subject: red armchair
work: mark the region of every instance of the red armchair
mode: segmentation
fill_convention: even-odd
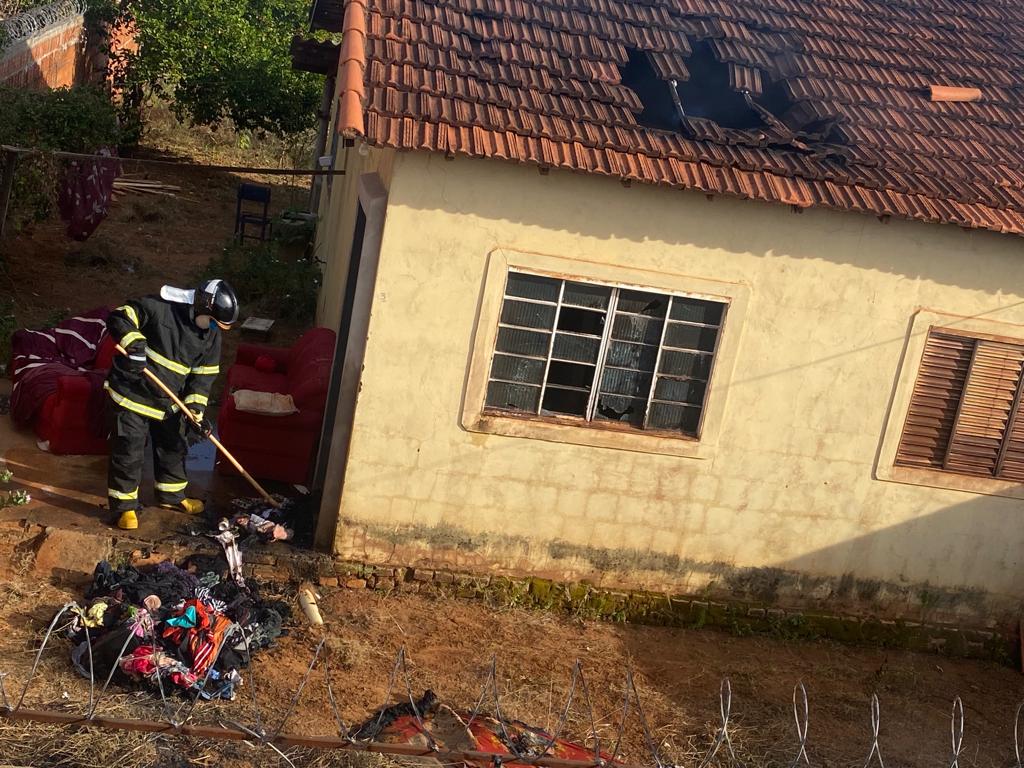
[[[320,436],[335,348],[335,332],[324,328],[315,328],[305,333],[290,349],[246,344],[239,345],[235,362],[228,371],[226,393],[220,409],[217,424],[220,440],[251,474],[259,478],[294,484],[308,484]],[[239,411],[231,393],[241,389],[290,394],[299,412],[288,416],[268,416]],[[222,457],[218,457],[217,467],[222,474],[235,474],[235,469]],[[266,370],[268,360],[273,361],[274,371]]]
[[[90,377],[79,375],[66,375],[57,379],[57,391],[48,397],[40,407],[33,425],[36,436],[40,441],[48,443],[48,449],[51,453],[61,455],[105,455],[108,451],[108,444],[106,439],[97,435],[91,420],[95,418],[95,390]],[[106,335],[93,364],[93,371],[104,374],[111,366],[116,349],[112,338]]]

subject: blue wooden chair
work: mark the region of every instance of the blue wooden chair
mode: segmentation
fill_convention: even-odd
[[[243,242],[247,237],[251,239],[266,240],[268,229],[270,225],[269,208],[271,193],[271,187],[243,182],[238,187],[236,206],[235,237],[239,242]],[[247,234],[247,230],[249,226],[259,227],[259,235]]]

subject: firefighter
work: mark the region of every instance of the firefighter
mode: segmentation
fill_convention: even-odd
[[[128,354],[116,356],[105,386],[111,400],[112,419],[108,479],[109,509],[116,515],[118,528],[129,530],[138,528],[139,492],[147,437],[151,440],[155,471],[155,492],[158,505],[198,515],[205,507],[200,500],[188,497],[185,464],[187,437],[201,439],[211,435],[211,428],[204,416],[213,382],[219,372],[222,333],[238,320],[239,308],[236,294],[227,282],[215,278],[192,291],[164,286],[158,295],[129,301],[109,314],[107,325],[110,334]],[[147,368],[169,387],[198,418],[200,426],[194,425],[144,373]]]

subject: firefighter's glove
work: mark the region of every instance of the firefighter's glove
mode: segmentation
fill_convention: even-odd
[[[140,339],[128,345],[126,349],[126,354],[123,360],[123,366],[125,371],[136,376],[141,376],[146,367],[147,357],[147,345],[145,341]]]
[[[189,446],[194,445],[203,441],[211,436],[213,429],[211,423],[205,418],[193,412],[196,417],[198,424],[187,416],[183,416],[186,428],[186,436]]]

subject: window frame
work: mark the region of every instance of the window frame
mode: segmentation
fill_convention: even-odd
[[[722,382],[730,378],[735,362],[740,333],[749,296],[749,286],[683,275],[497,248],[488,254],[474,331],[460,423],[466,431],[705,459],[715,455],[728,389]],[[718,332],[696,437],[674,430],[638,428],[628,423],[609,420],[585,421],[579,416],[537,415],[486,407],[486,397],[508,275],[512,271],[606,287],[696,298],[726,304]]]
[[[926,342],[931,331],[994,342],[1024,345],[1024,326],[975,316],[962,316],[930,309],[919,309],[914,315],[905,342],[902,359],[898,370],[874,475],[877,480],[1024,500],[1024,483],[995,477],[963,473],[955,470],[906,466],[897,462],[897,456],[911,405],[914,390],[923,361]]]
[[[618,429],[646,434],[659,434],[673,439],[700,440],[707,403],[723,331],[729,315],[730,301],[720,296],[656,289],[645,286],[588,280],[513,267],[506,272],[506,281],[514,274],[543,278],[559,282],[558,297],[552,301],[509,295],[507,284],[502,299],[502,312],[509,301],[555,307],[551,330],[513,325],[499,319],[498,329],[508,328],[551,333],[541,384],[535,385],[495,378],[491,369],[487,381],[539,387],[537,413],[501,408],[484,404],[485,414],[569,423],[594,429]],[[645,398],[620,395],[631,400],[645,400],[642,427],[627,421],[598,418],[597,411],[602,393],[602,380],[607,369],[648,373],[641,369],[629,369],[608,364],[609,349],[616,341],[655,348],[654,362],[650,371],[651,383]],[[565,289],[568,282],[609,290],[607,306],[602,309],[580,308],[586,311],[601,312],[605,319],[594,363],[570,361],[555,357],[554,348],[556,334],[597,337],[597,334],[587,334],[559,329],[560,314],[564,308],[575,309],[576,305],[565,303]],[[674,377],[658,372],[665,349],[693,354],[710,356],[711,361],[700,404],[695,404],[656,398],[658,379]],[[557,390],[562,386],[549,381],[550,365],[557,362],[594,367],[594,375],[583,415],[544,413],[544,398],[549,386]],[[694,434],[676,428],[648,427],[652,405],[657,402],[700,408]],[[672,322],[685,326],[712,328],[716,331],[714,346],[710,351],[666,346],[666,334]],[[639,342],[613,338],[615,322],[620,315],[643,317],[662,322],[657,343]],[[721,319],[717,325],[672,319],[674,299],[691,299],[721,305]],[[668,299],[663,318],[620,310],[619,303],[623,292],[643,292]],[[495,349],[490,360],[502,355],[538,360],[542,359]]]

